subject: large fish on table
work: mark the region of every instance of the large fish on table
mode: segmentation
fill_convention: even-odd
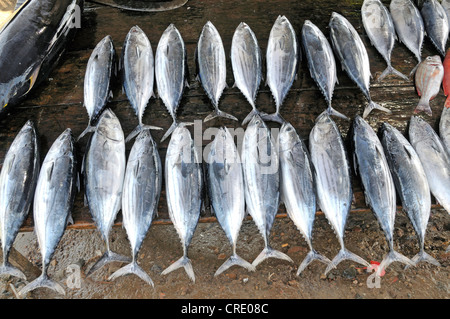
[[[449,23],[447,15],[444,9],[438,0],[426,0],[423,4],[421,10],[426,32],[431,41],[434,45],[438,51],[443,57],[445,56],[446,46],[449,34]]]
[[[163,276],[183,266],[191,281],[195,281],[195,276],[191,261],[188,257],[188,248],[193,236],[199,220],[202,204],[203,174],[201,163],[201,159],[190,133],[183,123],[180,123],[173,132],[167,150],[165,164],[165,184],[166,194],[169,216],[180,238],[183,248],[183,256],[168,267],[162,273]]]
[[[410,77],[414,73],[418,65],[422,60],[421,56],[425,33],[425,27],[423,19],[419,10],[411,0],[392,0],[389,7],[396,33],[399,39],[415,56],[418,62],[418,64],[414,67],[410,73]]]
[[[102,257],[90,268],[88,275],[99,269],[105,265],[114,261],[129,262],[129,258],[111,251],[108,238],[110,230],[121,207],[121,200],[126,164],[124,135],[119,120],[115,115],[108,107],[101,115],[95,130],[86,147],[82,168],[84,177],[85,191],[85,200],[88,206],[93,219],[106,245],[106,251]]]
[[[84,82],[84,105],[88,113],[89,121],[87,128],[82,132],[78,138],[78,140],[88,133],[94,131],[99,118],[104,110],[112,96],[112,90],[111,86],[116,70],[116,51],[111,36],[107,35],[102,40],[98,42],[91,54],[86,67]]]
[[[398,76],[405,80],[409,80],[408,77],[391,66],[391,56],[394,46],[396,38],[395,28],[390,13],[380,0],[364,0],[361,10],[363,24],[366,32],[372,44],[383,57],[387,64],[387,68],[382,73],[377,80],[380,81],[390,74],[393,74]]]
[[[170,135],[178,125],[176,115],[183,93],[185,87],[189,87],[188,80],[188,69],[186,48],[182,36],[176,27],[171,23],[163,33],[158,44],[155,57],[155,75],[159,97],[160,97],[173,119],[173,123],[161,139],[162,142]]]
[[[278,16],[270,32],[266,52],[266,85],[268,85],[272,93],[276,106],[276,113],[264,116],[264,120],[268,120],[278,122],[282,124],[285,121],[281,118],[280,109],[286,97],[288,92],[292,86],[297,74],[298,68],[301,58],[300,46],[299,46],[295,31],[289,20],[284,16]]]
[[[146,125],[144,125],[142,120],[144,112],[151,97],[154,96],[154,58],[151,44],[143,30],[137,26],[133,26],[129,31],[125,39],[122,50],[121,69],[123,79],[123,88],[138,118],[138,125],[127,137],[125,142],[129,141],[137,135],[143,128],[156,129],[162,129],[162,128]]]
[[[414,265],[412,261],[394,249],[393,234],[396,212],[396,192],[394,183],[386,157],[381,142],[372,128],[368,123],[359,116],[355,117],[353,125],[352,140],[354,150],[354,159],[355,171],[360,176],[364,190],[367,205],[371,208],[377,219],[385,235],[389,250],[388,254],[384,257],[377,270],[377,276],[391,263],[397,261],[412,266]]]
[[[33,199],[35,188],[39,174],[40,162],[40,155],[37,135],[32,121],[28,121],[21,129],[14,139],[5,156],[0,174],[0,240],[2,247],[3,260],[0,269],[0,275],[10,275],[26,279],[25,275],[18,269],[12,266],[8,261],[9,253],[12,246],[21,226],[28,215]]]
[[[81,18],[83,0],[45,0],[40,1],[27,1],[3,27],[0,33],[0,50],[1,54],[0,65],[0,116],[6,115],[13,106],[19,104],[36,85],[46,78],[57,63],[64,52],[67,43],[71,41],[77,28],[76,20]]]
[[[381,128],[382,134],[381,140],[397,191],[401,200],[403,209],[407,214],[413,226],[418,237],[419,246],[420,252],[411,259],[416,264],[420,261],[426,261],[439,266],[439,262],[429,255],[424,250],[424,245],[425,235],[431,209],[431,195],[427,177],[417,154],[414,149],[405,137],[395,128],[387,123],[383,123]]]
[[[330,260],[316,251],[312,245],[312,234],[316,211],[316,190],[314,173],[314,169],[312,164],[305,144],[300,138],[291,124],[286,122],[282,126],[279,135],[280,180],[280,189],[281,197],[290,218],[294,223],[305,239],[310,249],[310,251],[300,265],[297,271],[298,276],[312,261],[317,260],[329,265]]]
[[[255,267],[264,260],[271,257],[282,259],[293,262],[291,258],[285,254],[270,247],[269,242],[270,233],[279,207],[280,195],[280,183],[279,160],[276,144],[272,139],[269,129],[259,115],[255,114],[250,122],[245,132],[242,147],[242,159],[244,176],[245,194],[245,199],[247,210],[253,219],[263,237],[265,246],[263,250],[252,263]]]
[[[41,287],[49,288],[61,294],[65,294],[64,288],[58,283],[49,278],[47,273],[49,265],[55,250],[64,232],[69,221],[73,222],[71,214],[78,183],[77,164],[76,157],[75,142],[70,128],[68,128],[55,140],[48,152],[42,164],[34,196],[33,211],[33,216],[35,231],[39,246],[42,258],[42,274],[36,279],[28,284],[19,291],[19,295],[24,295],[28,292]]]
[[[245,202],[244,183],[242,165],[238,151],[234,143],[234,138],[226,128],[220,128],[211,146],[208,158],[208,170],[209,194],[213,210],[232,247],[232,256],[216,270],[215,277],[234,265],[243,267],[251,271],[255,270],[254,266],[237,255],[236,250],[236,243],[245,213]]]
[[[414,111],[414,113],[424,112],[431,116],[432,112],[430,105],[430,100],[434,99],[437,95],[439,93],[442,82],[444,75],[444,68],[440,58],[437,54],[436,56],[429,56],[421,62],[417,68],[415,76],[415,82],[416,90],[420,98],[419,102]]]
[[[337,126],[327,112],[323,112],[317,118],[314,126],[309,135],[309,144],[311,159],[314,169],[314,173],[318,204],[335,232],[340,244],[341,248],[339,252],[328,265],[325,271],[325,274],[335,267],[341,262],[349,259],[367,266],[369,265],[365,260],[346,249],[344,243],[345,227],[350,210],[353,197],[350,169],[347,152],[340,132]]]
[[[305,20],[301,33],[303,46],[311,76],[318,86],[325,98],[328,105],[327,112],[332,115],[347,119],[347,117],[337,111],[331,106],[332,102],[332,98],[335,86],[338,82],[336,64],[332,48],[325,36],[318,27],[309,20]]]
[[[390,110],[372,101],[369,90],[370,86],[370,80],[371,76],[369,58],[365,47],[359,35],[355,29],[345,17],[333,11],[329,22],[331,42],[335,52],[339,59],[342,67],[346,72],[350,78],[360,89],[367,99],[369,103],[365,108],[363,114],[364,119],[374,108],[391,114]]]
[[[109,280],[128,274],[135,274],[150,285],[154,285],[152,280],[142,269],[137,263],[136,256],[138,253],[153,220],[156,215],[161,191],[162,179],[162,166],[156,143],[154,142],[149,129],[143,129],[138,135],[132,148],[128,160],[124,180],[122,196],[122,209],[123,223],[131,246],[132,254],[132,262],[118,270],[109,277]]]
[[[220,34],[214,25],[209,20],[204,26],[200,35],[195,53],[195,58],[197,66],[197,76],[213,106],[215,110],[204,119],[205,122],[213,119],[217,117],[222,117],[238,121],[237,118],[220,110],[218,104],[224,90],[227,86],[226,79],[226,58],[223,43]]]

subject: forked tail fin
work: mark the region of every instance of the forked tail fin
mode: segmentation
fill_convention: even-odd
[[[145,129],[156,130],[163,130],[163,128],[155,126],[147,125],[139,125],[126,137],[125,142],[127,143],[132,139],[138,135],[141,131]]]
[[[9,264],[10,263],[5,263],[4,265],[0,266],[0,276],[3,275],[8,275],[20,278],[24,280],[26,280],[26,277],[23,272]]]
[[[169,137],[178,126],[183,126],[194,125],[194,123],[190,122],[178,122],[174,121],[162,138],[161,141],[162,142]]]
[[[326,110],[329,115],[334,116],[347,120],[349,120],[349,118],[343,114],[339,112],[333,108],[332,108],[330,104],[327,109],[328,110]]]
[[[77,142],[83,137],[87,134],[91,132],[94,132],[96,127],[91,125],[90,123],[83,132],[78,136],[77,141]]]
[[[130,274],[134,274],[140,278],[153,287],[154,287],[154,284],[152,280],[149,276],[136,262],[137,261],[133,261],[133,262],[121,268],[112,274],[108,279],[109,280],[114,280],[119,277],[122,276]]]
[[[243,267],[250,271],[254,271],[256,270],[254,266],[248,262],[246,261],[236,254],[234,254],[228,258],[218,269],[213,276],[217,276],[226,270],[235,265]]]
[[[160,274],[165,275],[169,273],[182,267],[184,268],[189,278],[194,282],[195,282],[195,276],[191,261],[190,260],[187,256],[182,256],[181,258],[176,261],[164,270],[164,271]]]
[[[381,81],[387,76],[390,74],[393,74],[407,81],[411,80],[405,75],[391,66],[392,65],[388,65],[387,67],[378,78],[377,81]]]
[[[415,113],[425,112],[426,113],[430,116],[432,115],[432,111],[430,106],[429,101],[425,96],[422,96],[419,101],[418,104],[415,109],[414,112]]]
[[[422,250],[411,259],[415,266],[416,265],[420,262],[427,262],[434,265],[438,267],[442,266],[441,265],[436,259],[424,251]],[[405,269],[409,268],[409,266],[408,264],[405,268]]]
[[[363,114],[363,118],[366,118],[370,113],[373,109],[377,109],[390,114],[392,111],[378,104],[371,100],[370,100],[368,105],[365,108]]]
[[[376,275],[379,276],[381,275],[382,271],[386,269],[391,263],[396,262],[400,262],[410,266],[415,266],[415,265],[410,259],[403,255],[393,250],[391,250],[384,258],[380,264],[377,270]]]
[[[86,276],[90,275],[104,266],[112,262],[124,262],[129,263],[132,261],[129,257],[118,254],[113,252],[109,250],[107,250],[99,260],[91,267]]]
[[[261,113],[261,118],[265,121],[275,122],[281,124],[285,123],[286,122],[282,116],[278,113],[269,114],[265,114]]]
[[[358,263],[366,266],[370,266],[370,264],[362,258],[355,254],[344,248],[342,248],[339,252],[333,259],[329,264],[326,269],[324,274],[326,274],[332,269],[336,268],[339,263],[345,260],[351,260]]]
[[[263,250],[256,258],[251,264],[255,267],[259,264],[266,259],[271,258],[275,258],[285,260],[290,262],[294,261],[287,255],[277,250],[275,250],[270,247],[265,247]]]
[[[53,280],[49,278],[45,272],[43,272],[38,278],[28,284],[19,291],[19,295],[23,297],[27,293],[38,288],[48,288],[54,291],[63,295],[65,295],[65,291],[64,289],[60,284]]]
[[[217,108],[211,113],[205,117],[204,122],[210,121],[211,120],[217,117],[221,117],[237,121],[239,120],[234,116],[228,113],[222,111]]]
[[[318,253],[314,250],[311,250],[307,255],[300,265],[297,271],[297,276],[299,276],[302,271],[312,262],[315,260],[317,260],[323,263],[328,264],[331,262],[328,258]]]

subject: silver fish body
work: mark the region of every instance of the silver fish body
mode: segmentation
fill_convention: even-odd
[[[425,59],[418,65],[417,70],[415,76],[415,84],[417,92],[420,97],[420,99],[414,111],[415,113],[424,112],[431,116],[432,114],[432,110],[430,106],[430,100],[434,99],[440,90],[444,75],[444,68],[440,56],[436,55],[434,56],[429,56]]]
[[[249,26],[245,23],[241,22],[235,31],[232,39],[231,50],[231,60],[234,78],[235,80],[235,85],[242,93],[253,108],[252,112],[244,119],[243,124],[245,124],[252,118],[253,114],[258,113],[255,102],[262,78],[262,58],[261,53],[256,36]]]
[[[161,192],[161,188],[163,175],[161,162],[156,143],[153,139],[149,129],[143,129],[138,135],[130,152],[126,168],[122,196],[122,209],[123,223],[131,246],[132,256],[132,262],[118,270],[109,277],[110,280],[128,274],[135,274],[150,285],[154,285],[151,279],[141,268],[137,263],[136,257],[154,218],[157,214],[158,205]]]
[[[195,277],[191,262],[187,256],[188,248],[194,234],[200,215],[202,203],[202,196],[203,180],[202,171],[199,154],[189,131],[184,125],[179,125],[174,131],[168,146],[165,163],[165,184],[166,194],[169,216],[180,238],[183,248],[183,256],[163,271],[162,276],[181,267],[184,267],[190,279],[195,282]]]
[[[448,0],[442,0],[441,3],[442,6],[445,12],[446,12],[447,18],[449,21],[449,26],[450,24],[450,1]]]
[[[450,108],[444,107],[442,112],[439,124],[439,134],[443,144],[449,155],[450,155]]]
[[[444,9],[438,0],[427,0],[422,4],[421,14],[422,14],[426,32],[428,36],[442,57],[445,57],[446,45],[448,39],[449,31],[449,23],[447,15]]]
[[[359,35],[355,29],[345,17],[333,11],[329,22],[331,43],[335,52],[339,59],[342,67],[346,72],[350,78],[360,89],[367,99],[369,103],[364,109],[363,118],[367,117],[374,108],[390,113],[391,111],[372,101],[369,90],[370,86],[370,80],[371,76],[369,58],[365,47]]]
[[[280,198],[280,185],[279,160],[276,145],[272,139],[270,131],[260,116],[256,114],[249,123],[245,132],[242,147],[242,158],[244,177],[246,207],[263,237],[265,246],[263,250],[252,263],[255,266],[267,258],[272,257],[292,261],[287,255],[270,247],[269,242],[270,232],[274,222],[275,217],[278,211]]]
[[[445,210],[450,213],[450,156],[446,150],[438,135],[428,123],[419,117],[415,116],[412,116],[410,121],[409,132],[409,139],[411,144],[420,158],[423,167],[425,171],[431,192],[438,202],[442,205]]]
[[[309,135],[309,145],[311,160],[314,167],[314,174],[317,196],[317,202],[335,232],[340,244],[341,248],[339,252],[328,265],[325,271],[325,274],[338,265],[342,260],[350,259],[361,264],[368,265],[365,260],[346,249],[344,243],[345,227],[350,210],[353,197],[350,169],[347,152],[340,132],[336,124],[331,118],[327,112],[323,112],[317,118],[314,126]]]
[[[327,39],[320,29],[309,20],[305,20],[301,33],[303,47],[306,57],[311,76],[318,86],[325,98],[328,106],[327,110],[329,114],[335,115],[346,119],[346,117],[332,108],[331,104],[335,86],[338,82],[336,64],[333,51],[331,46]]]
[[[288,19],[284,16],[278,16],[270,32],[266,52],[266,83],[269,87],[272,93],[276,106],[276,113],[264,117],[264,119],[282,123],[283,121],[280,116],[280,109],[282,104],[296,77],[301,57],[300,47],[293,27]]]
[[[47,270],[55,250],[60,240],[71,217],[71,213],[78,183],[77,176],[77,167],[75,143],[70,129],[66,129],[54,142],[48,152],[42,164],[34,195],[33,210],[33,218],[36,235],[42,258],[42,274],[36,279],[28,284],[20,290],[19,294],[24,295],[25,293],[40,287],[44,287],[52,289],[62,294],[65,294],[64,288],[58,283],[50,279],[47,274]]]
[[[395,261],[402,262],[410,266],[414,264],[407,258],[394,250],[393,235],[394,225],[396,213],[396,194],[394,182],[389,167],[381,142],[372,128],[368,123],[359,116],[354,119],[352,139],[354,150],[354,161],[355,169],[361,178],[367,205],[371,208],[377,219],[385,235],[389,248],[389,252],[383,259],[377,271],[377,275],[390,264]]]
[[[395,43],[396,36],[394,24],[391,16],[388,10],[380,0],[365,0],[361,8],[362,19],[365,30],[372,44],[383,57],[387,64],[387,68],[383,72],[376,80],[380,81],[389,74],[394,74],[408,81],[408,77],[404,75],[392,67],[391,62],[391,56]]]
[[[89,275],[106,264],[115,261],[129,262],[128,258],[119,255],[110,250],[108,237],[115,219],[121,207],[121,200],[126,164],[124,133],[117,117],[110,109],[106,109],[101,116],[94,132],[87,145],[83,165],[83,170],[85,189],[85,200],[89,208],[92,217],[106,245],[106,252],[89,271]]]
[[[203,121],[208,121],[216,117],[223,117],[235,120],[237,120],[235,117],[218,109],[219,101],[223,92],[227,86],[226,79],[226,58],[223,43],[220,34],[214,25],[209,21],[204,25],[197,44],[196,55],[196,60],[198,72],[198,77],[208,97],[212,103],[215,109],[215,111],[207,116]]]
[[[40,165],[40,153],[35,129],[32,121],[27,121],[16,136],[9,148],[4,159],[0,175],[0,240],[2,247],[3,260],[0,269],[0,275],[11,275],[25,279],[25,275],[19,270],[11,265],[8,261],[9,252],[12,247],[19,230],[29,213],[32,202],[39,173]]]
[[[316,191],[313,166],[310,160],[306,145],[300,138],[291,124],[286,122],[282,126],[279,135],[280,186],[280,195],[289,216],[305,239],[310,249],[310,251],[307,256],[300,265],[297,272],[297,276],[314,260],[318,260],[324,263],[328,264],[330,260],[316,252],[312,245],[312,234],[316,211]]]
[[[424,244],[426,229],[430,215],[431,205],[431,194],[426,175],[421,163],[420,159],[414,149],[406,138],[395,128],[387,123],[383,123],[381,140],[397,191],[400,197],[402,203],[403,209],[409,217],[418,237],[420,252],[412,260],[415,264],[422,260],[426,260],[434,264],[440,265],[436,260],[424,252]]]
[[[234,138],[230,133],[227,128],[220,128],[211,146],[208,158],[208,174],[209,194],[213,210],[232,247],[232,256],[219,267],[215,274],[217,276],[227,269],[234,265],[238,265],[252,271],[256,268],[236,254],[236,249],[237,240],[245,213],[245,202],[244,183],[242,165],[239,154],[234,142]]]
[[[185,87],[188,86],[187,79],[188,75],[187,57],[186,48],[182,37],[175,25],[170,24],[163,33],[158,44],[155,56],[155,75],[157,86],[159,96],[165,105],[173,120],[173,124],[164,135],[161,141],[164,141],[173,131],[177,125],[176,115]]]

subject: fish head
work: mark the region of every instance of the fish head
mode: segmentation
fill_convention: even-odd
[[[438,55],[433,55],[435,56],[430,56],[426,57],[426,58],[423,62],[428,65],[437,67],[441,67],[442,65],[442,61],[440,56]]]
[[[110,109],[106,109],[102,114],[99,119],[96,129],[96,133],[100,134],[110,140],[114,141],[119,142],[124,140],[124,136],[122,128],[118,119],[114,113]]]
[[[411,116],[411,118],[409,124],[409,128],[408,132],[410,140],[416,141],[421,140],[421,136],[423,135],[423,131],[428,128],[429,124],[420,117],[418,116]]]
[[[73,153],[75,145],[75,141],[72,132],[73,131],[69,128],[68,128],[62,132],[54,142],[49,150],[47,154],[46,159],[49,159],[54,160],[54,158],[59,157],[60,157],[62,153],[63,156],[69,155],[67,156],[73,156]]]
[[[286,122],[284,122],[281,127],[279,135],[280,152],[283,151],[290,150],[298,143],[300,138],[299,137],[294,127],[290,123]]]

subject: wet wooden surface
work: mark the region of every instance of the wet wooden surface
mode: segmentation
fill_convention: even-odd
[[[355,27],[365,43],[369,55],[372,75],[371,90],[372,99],[391,110],[392,115],[374,110],[366,120],[377,130],[383,121],[388,122],[404,132],[419,98],[412,81],[405,81],[391,75],[380,82],[375,81],[387,65],[370,42],[362,26],[360,10],[362,1],[300,1],[288,0],[212,1],[190,0],[185,6],[171,11],[154,13],[140,13],[121,10],[86,2],[80,29],[63,57],[44,83],[34,89],[30,96],[8,116],[0,121],[0,165],[16,134],[27,120],[34,120],[40,139],[42,161],[53,141],[67,128],[71,128],[75,136],[79,135],[88,124],[88,115],[83,106],[83,86],[86,64],[95,45],[106,35],[111,35],[119,55],[126,35],[132,25],[139,25],[146,33],[155,52],[160,36],[170,23],[175,23],[186,43],[190,76],[190,88],[185,91],[178,114],[179,120],[186,121],[203,120],[212,110],[212,106],[202,88],[194,79],[195,73],[194,52],[198,37],[204,24],[209,20],[215,25],[222,37],[227,55],[227,80],[229,88],[225,90],[220,102],[220,109],[236,116],[240,122],[223,119],[218,119],[202,124],[203,131],[210,127],[224,126],[237,128],[252,108],[237,88],[232,88],[233,78],[229,56],[231,41],[235,29],[242,21],[247,23],[257,36],[262,52],[265,51],[270,30],[278,15],[285,15],[291,22],[299,38],[302,25],[307,18],[314,23],[329,37],[328,22],[333,11],[343,14]],[[326,107],[326,102],[311,77],[303,55],[297,78],[281,109],[282,116],[293,124],[302,138],[307,139],[315,119]],[[338,75],[339,83],[335,88],[333,102],[334,108],[352,118],[361,113],[367,103],[362,93],[341,69],[338,62]],[[137,119],[121,89],[120,83],[115,83],[113,100],[108,105],[120,119],[125,136],[137,125]],[[168,129],[172,121],[161,100],[151,99],[144,115],[144,123],[156,125]],[[392,66],[407,75],[416,64],[416,60],[403,44],[397,42],[392,55]],[[95,228],[88,209],[84,205],[82,188],[76,199],[73,211],[74,224],[68,228]],[[268,87],[262,83],[256,102],[259,110],[274,113],[275,105]],[[433,116],[422,115],[436,130],[445,98],[442,90],[431,103]],[[358,178],[354,175],[354,186],[355,198],[351,212],[369,212]],[[159,215],[154,224],[169,223],[164,185],[159,204]],[[427,37],[422,51],[423,57],[438,54]],[[351,122],[336,118],[342,134],[346,139]],[[21,231],[31,231],[34,227],[31,213],[23,226]],[[158,145],[163,164],[169,139]],[[215,221],[208,208],[202,213],[201,222]],[[85,150],[87,138],[83,138],[78,144],[80,159]],[[165,131],[153,131],[154,138],[159,142]],[[285,207],[280,205],[278,217],[286,217]],[[120,212],[115,225],[121,225]],[[203,147],[212,141],[204,138]],[[127,155],[132,146],[131,141],[127,146]],[[270,127],[280,127],[274,123],[269,123]],[[195,127],[190,127],[192,134]]]

